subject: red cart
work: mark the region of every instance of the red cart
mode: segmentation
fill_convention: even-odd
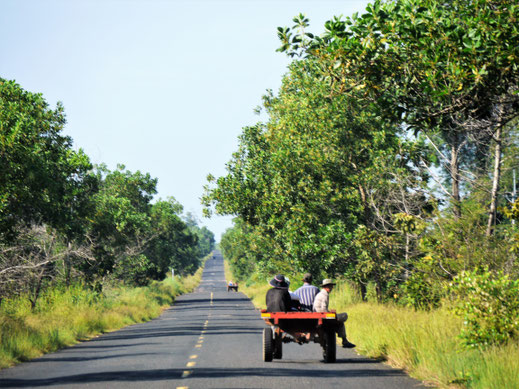
[[[335,311],[327,312],[302,312],[298,311],[288,312],[268,312],[262,309],[261,316],[269,327],[263,330],[263,361],[270,362],[274,359],[282,359],[282,347],[283,343],[295,342],[299,344],[303,344],[312,342],[320,344],[323,349],[323,354],[324,362],[329,363],[335,362],[336,358],[336,340],[335,331],[337,318]]]

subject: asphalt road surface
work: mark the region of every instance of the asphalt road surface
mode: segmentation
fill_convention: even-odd
[[[217,253],[215,258],[207,261],[201,284],[195,292],[179,297],[173,306],[165,311],[162,316],[149,322],[130,326],[14,367],[0,371],[0,388],[40,387],[65,388],[254,388],[367,388],[401,389],[423,387],[420,382],[410,378],[403,372],[376,361],[356,355],[355,351],[337,348],[337,363],[325,364],[322,360],[322,350],[319,345],[313,343],[302,346],[292,343],[283,346],[283,359],[264,363],[262,359],[262,332],[265,325],[259,314],[245,294],[227,291],[221,254]]]

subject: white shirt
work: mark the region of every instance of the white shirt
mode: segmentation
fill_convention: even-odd
[[[328,312],[329,294],[325,289],[322,289],[316,296],[314,301],[313,310],[316,312]]]

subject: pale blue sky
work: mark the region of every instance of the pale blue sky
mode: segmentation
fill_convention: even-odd
[[[321,33],[325,21],[336,15],[348,15],[365,10],[368,0],[264,0],[260,1],[250,0],[66,0],[58,1],[0,0],[0,77],[16,80],[25,90],[42,93],[52,107],[58,101],[63,102],[68,120],[65,133],[73,138],[75,147],[84,149],[94,163],[106,163],[111,170],[119,163],[125,164],[129,170],[147,172],[158,179],[158,197],[174,196],[184,207],[185,212],[191,212],[220,239],[220,235],[232,225],[230,217],[203,218],[200,201],[207,174],[224,175],[226,164],[237,147],[237,138],[242,128],[260,120],[252,111],[259,104],[266,89],[277,90],[289,60],[283,54],[274,52],[280,45],[275,31],[278,26],[292,26],[292,18],[301,12],[311,20],[311,32]]]

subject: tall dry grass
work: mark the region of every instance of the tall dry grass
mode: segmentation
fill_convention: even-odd
[[[461,387],[472,388],[519,389],[519,342],[511,343],[505,346],[485,349],[467,349],[463,347],[458,336],[463,324],[461,319],[455,316],[446,308],[430,311],[416,311],[412,309],[391,304],[381,304],[374,302],[361,302],[355,292],[345,283],[341,283],[331,294],[330,308],[348,312],[349,318],[346,324],[349,339],[357,345],[357,351],[363,355],[386,360],[392,365],[407,370],[411,376],[430,383],[438,387]]]
[[[173,303],[176,296],[192,291],[200,282],[203,269],[199,269],[194,275],[183,278],[167,279],[161,282],[154,282],[148,286],[137,288],[114,286],[107,288],[100,294],[80,285],[50,289],[41,298],[33,311],[27,299],[22,297],[3,301],[0,307],[0,368],[4,368],[42,355],[100,334],[118,329],[127,325],[144,322],[160,315],[163,309]]]

